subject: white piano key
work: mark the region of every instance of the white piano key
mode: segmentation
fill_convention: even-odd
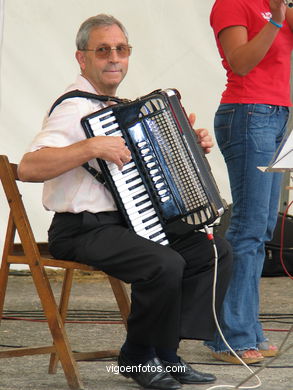
[[[161,240],[162,238],[166,238],[166,234],[162,231],[163,232],[159,234],[155,234],[157,233],[160,231],[153,233],[148,237],[152,240],[156,242],[157,241]]]
[[[119,187],[119,192],[123,192],[127,190],[129,191],[137,185],[137,184],[142,183],[142,180],[139,176],[139,178],[135,180],[130,184],[132,185],[124,184],[120,186]]]
[[[164,234],[159,238],[156,237],[151,240],[161,245],[168,245],[169,243],[169,242],[165,234]]]
[[[91,118],[89,121],[90,126],[93,131],[94,127],[96,129],[101,129],[102,131],[103,127],[102,129],[102,124],[99,119],[95,117],[96,118]]]
[[[146,191],[146,187],[142,184],[131,190],[128,189],[130,188],[127,188],[123,191],[119,191],[121,190],[118,188],[117,189],[121,197],[122,198],[130,196],[134,196],[138,194],[139,192],[143,192]]]
[[[120,130],[118,131],[112,132],[109,134],[108,135],[106,131],[105,135],[114,136],[119,136],[123,138],[123,135],[121,131]]]
[[[147,194],[147,189],[145,189],[145,191],[137,193],[136,194],[132,193],[131,197],[132,197],[134,201],[139,201],[137,200],[141,199],[141,197],[145,195],[149,196],[148,192]]]
[[[116,119],[114,115],[108,117],[104,116],[103,118],[100,118],[100,121],[103,126],[106,127],[107,124],[111,123],[116,121]]]
[[[141,228],[139,231],[139,235],[145,237],[149,238],[150,237],[157,234],[160,235],[163,229],[161,224],[158,224],[158,225],[151,227],[153,228],[147,229]]]
[[[150,220],[157,216],[157,213],[155,209],[153,208],[144,213],[143,218],[142,216],[142,221],[143,223],[147,223]]]
[[[117,132],[117,135],[123,136],[123,135],[117,124],[114,124],[114,122],[111,129],[109,125],[109,127],[105,129],[106,128],[103,128],[101,123],[95,123],[91,128],[94,134],[97,135],[107,135],[107,132],[109,132],[116,128],[118,130],[114,133],[116,134]],[[112,135],[114,132],[111,134]]]
[[[107,135],[114,130],[118,128],[118,124],[116,123],[111,124],[113,125],[107,126],[105,134]]]
[[[151,229],[148,230],[144,229],[139,231],[139,235],[146,238],[149,238],[156,233],[162,232],[162,228],[161,224],[157,226],[156,226]]]
[[[144,186],[141,188],[134,192],[130,193],[126,191],[127,192],[120,193],[120,196],[124,203],[133,202],[131,203],[139,201],[144,195],[148,195]]]
[[[133,223],[133,227],[135,231],[139,231],[143,228],[150,226],[154,223],[158,224],[157,219],[159,221],[158,217],[154,214],[151,219],[146,222],[146,224],[144,221],[143,223],[141,219],[136,219]]]
[[[152,208],[151,208],[142,213],[134,213],[130,215],[129,216],[130,221],[131,219],[132,224],[136,226],[138,224],[145,221],[146,220],[152,216],[156,216],[156,211]]]
[[[123,168],[120,170],[116,164],[111,165],[109,168],[111,176],[113,176],[117,174],[122,174],[130,169],[134,171],[138,171],[136,165],[135,167],[135,163],[131,160],[131,161],[124,165],[123,164]]]
[[[128,210],[132,210],[130,209],[136,208],[137,211],[139,207],[145,205],[148,201],[149,203],[149,196],[147,195],[148,196],[143,196],[142,199],[139,199],[139,202],[129,201],[124,201],[124,207]]]
[[[135,178],[140,177],[139,172],[137,171],[132,171],[132,172],[125,174],[120,173],[122,172],[117,173],[114,175],[112,175],[112,177],[115,183],[117,183],[117,185],[124,182],[126,184],[127,184],[126,182],[131,179]]]
[[[147,193],[143,195],[142,195],[134,200],[135,206],[138,206],[147,200],[151,199],[150,198],[148,194]]]
[[[142,223],[135,226],[135,230],[137,233],[143,230],[147,231],[149,230],[150,232],[152,227],[153,228],[160,225],[161,226],[160,222],[158,217],[155,217],[154,220],[150,221],[146,224]],[[152,226],[151,227],[151,228],[148,227]]]
[[[104,113],[101,115],[93,117],[89,119],[89,124],[90,122],[91,127],[96,125],[97,124],[101,124],[102,126],[103,121],[108,117],[112,118],[112,120],[116,120],[115,116],[113,115],[113,111],[109,111],[105,113]]]
[[[107,166],[110,172],[111,176],[116,175],[114,174],[119,174],[123,173],[128,170],[131,169],[138,171],[137,170],[137,169],[134,162],[132,161],[130,161],[130,162],[124,165],[122,169],[123,170],[119,170],[117,165],[113,163],[107,162]]]
[[[144,209],[149,206],[153,206],[152,205],[151,201],[147,201],[147,202],[139,206],[135,207],[133,205],[133,207],[128,209],[128,215],[130,215],[134,213],[138,212],[143,209]]]

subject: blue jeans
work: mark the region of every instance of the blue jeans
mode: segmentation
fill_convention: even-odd
[[[278,173],[261,172],[257,166],[267,166],[271,160],[285,132],[289,112],[287,107],[273,106],[262,104],[220,104],[215,117],[215,134],[217,142],[227,164],[233,203],[233,207],[230,225],[225,236],[232,246],[234,263],[232,277],[224,301],[219,321],[224,335],[230,346],[235,350],[258,349],[258,344],[266,340],[259,319],[259,282],[261,277],[265,255],[265,241],[271,241],[277,219],[282,174]],[[217,332],[213,341],[205,343],[214,351],[221,352],[229,350]]]

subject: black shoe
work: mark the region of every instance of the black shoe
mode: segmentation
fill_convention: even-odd
[[[165,367],[167,372],[168,372],[179,382],[183,384],[205,384],[212,383],[216,381],[216,377],[214,375],[206,373],[202,373],[193,369],[190,365],[183,360],[184,359],[179,358],[179,362],[174,363],[163,361],[162,362]]]
[[[148,389],[171,390],[176,390],[182,388],[179,382],[173,378],[170,374],[166,372],[164,367],[161,361],[156,356],[144,364],[135,364],[128,359],[123,352],[120,352],[118,359],[119,373],[126,377],[132,378],[136,382],[141,386]]]

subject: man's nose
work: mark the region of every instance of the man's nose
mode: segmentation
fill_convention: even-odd
[[[111,50],[109,54],[109,60],[113,62],[118,62],[119,57],[117,53],[117,49],[115,48],[111,48]]]

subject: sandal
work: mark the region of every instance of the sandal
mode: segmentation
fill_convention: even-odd
[[[243,351],[235,351],[236,353],[241,359],[244,363],[249,364],[257,363],[263,360],[264,358],[260,351],[252,350],[245,350]],[[229,351],[225,351],[227,352],[212,352],[212,355],[215,359],[234,364],[242,364],[242,362],[235,356]],[[255,356],[251,357],[248,352],[253,352],[251,351],[256,352]]]
[[[265,357],[273,357],[277,355],[278,353],[278,347],[274,345],[270,345],[268,341],[265,341],[257,345],[258,349],[259,352]]]

